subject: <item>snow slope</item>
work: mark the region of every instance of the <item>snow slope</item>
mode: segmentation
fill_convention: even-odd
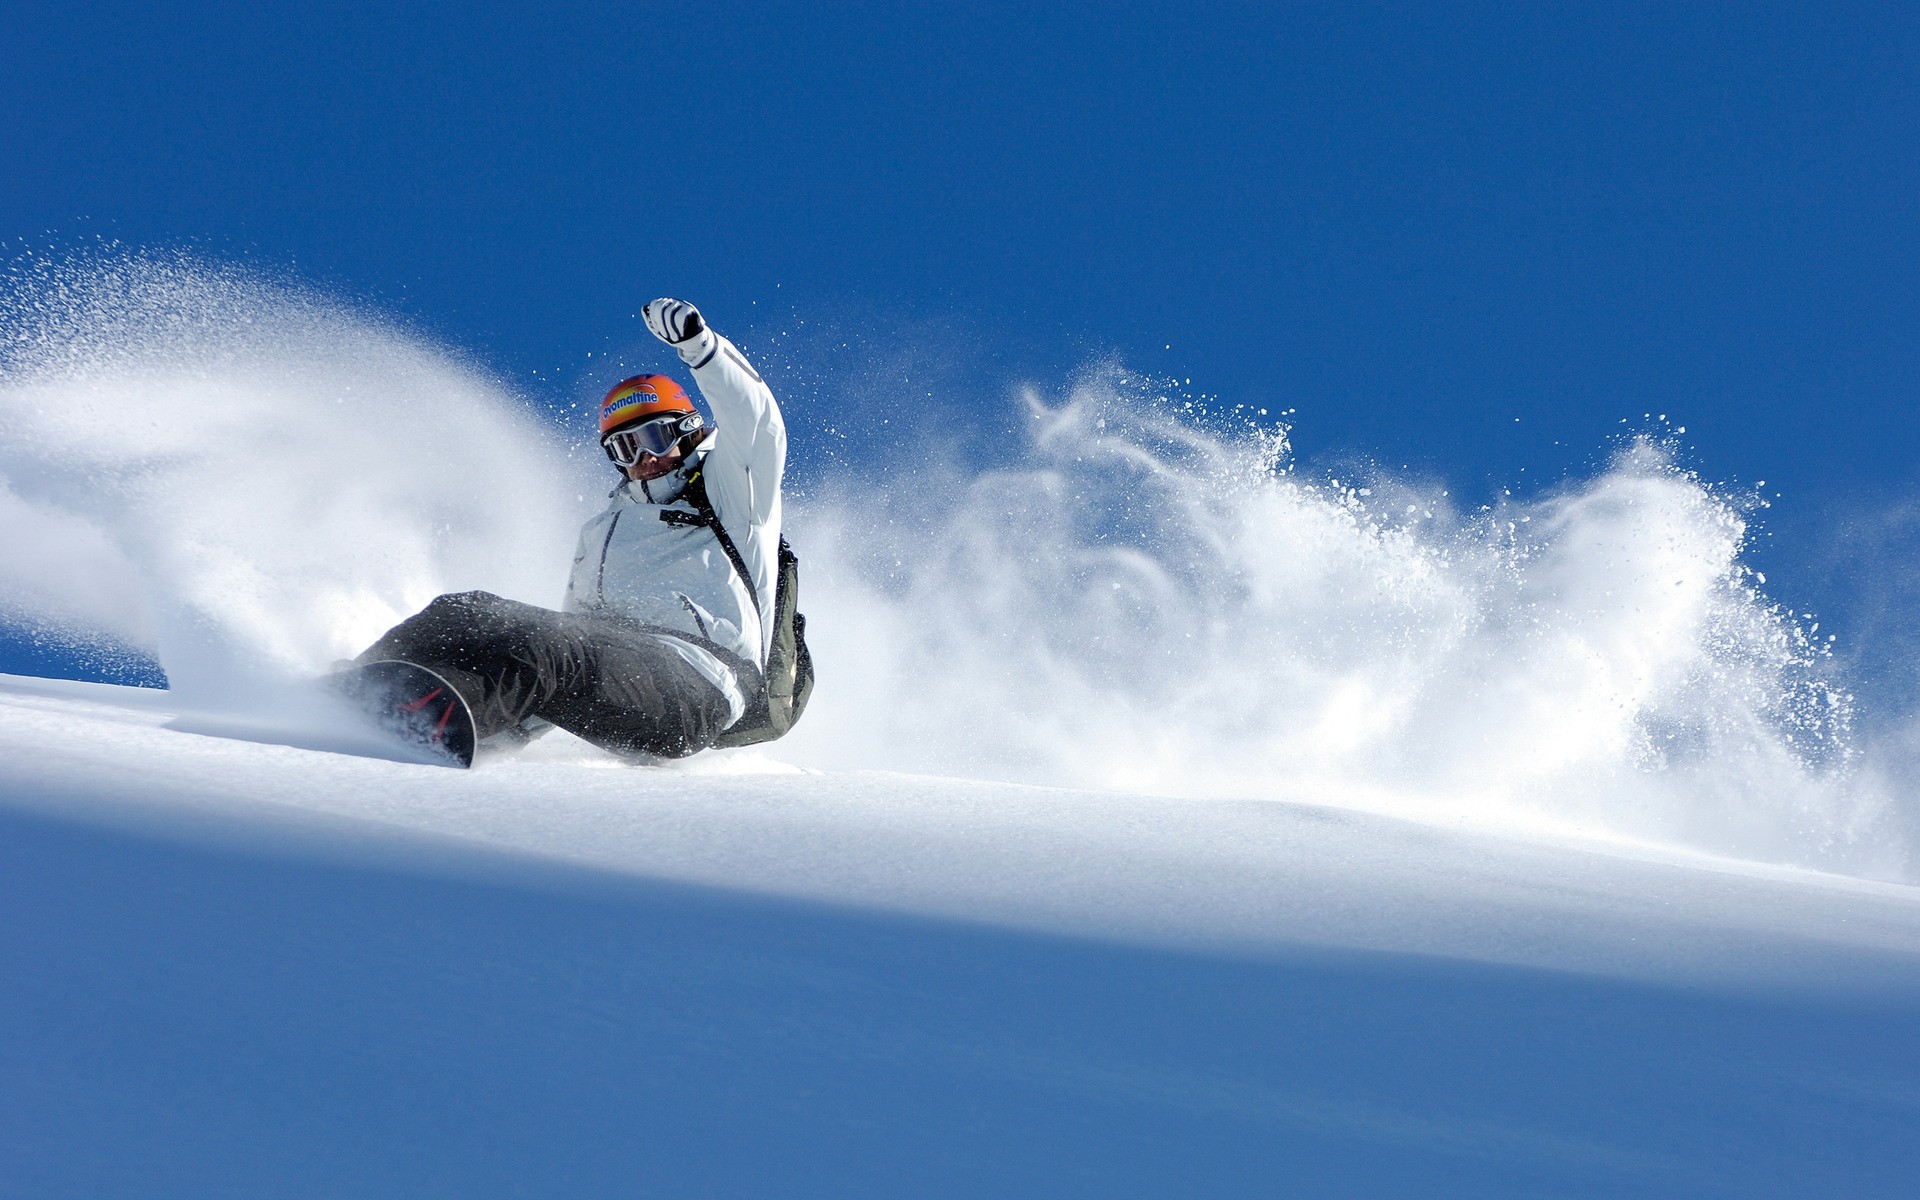
[[[803,725],[773,751],[633,768],[560,735],[464,774],[397,761],[295,686],[440,593],[473,588],[553,604],[576,527],[607,485],[594,447],[457,354],[331,297],[182,254],[112,250],[8,267],[0,308],[0,640],[172,691],[0,677],[0,1196],[982,1195],[1909,1196],[1920,1164],[1920,904],[1915,879],[1920,718],[1878,712],[1869,739],[1819,621],[1776,603],[1741,557],[1762,498],[1704,484],[1655,439],[1624,443],[1592,477],[1478,507],[1378,468],[1304,479],[1277,420],[1221,411],[1107,364],[1049,396],[934,396],[835,373],[846,345],[806,369],[782,361],[785,330],[757,330],[743,343],[780,386],[794,436],[789,515],[821,683]],[[631,363],[616,353],[579,392],[661,362],[639,331]]]
[[[745,754],[656,768],[623,767],[563,737],[467,773],[319,750],[313,725],[186,711],[171,693],[0,676],[0,889],[8,918],[0,935],[0,1194],[17,1196],[684,1194],[765,1195],[1907,1195],[1920,1160],[1920,889],[1608,842],[1528,841],[1288,802],[1149,797],[868,772],[803,772]]]

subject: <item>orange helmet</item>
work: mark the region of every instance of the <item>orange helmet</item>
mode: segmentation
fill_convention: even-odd
[[[599,433],[602,438],[620,427],[659,416],[673,414],[698,414],[690,398],[678,383],[666,376],[649,374],[636,376],[622,381],[609,391],[601,404],[599,418]]]
[[[704,435],[705,421],[681,386],[667,376],[645,375],[630,378],[613,387],[601,404],[599,423],[601,445],[612,463],[625,470],[640,462],[645,455],[663,457],[673,454],[676,447],[689,454]]]

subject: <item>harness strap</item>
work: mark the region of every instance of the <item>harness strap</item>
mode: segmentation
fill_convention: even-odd
[[[705,487],[702,469],[696,469],[688,477],[682,497],[697,510],[696,515],[662,507],[658,514],[661,521],[671,524],[686,526],[704,525],[710,529],[746,587],[757,616],[764,624],[766,618],[752,576],[736,546],[713,508]]]

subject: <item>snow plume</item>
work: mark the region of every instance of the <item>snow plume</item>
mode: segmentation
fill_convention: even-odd
[[[532,601],[557,602],[580,505],[577,473],[555,436],[482,372],[411,334],[298,287],[177,255],[109,252],[54,260],[24,259],[6,274],[0,316],[0,491],[0,612],[15,629],[156,653],[175,688],[231,694],[249,681],[323,668],[332,658],[349,655],[441,591],[481,587]]]
[[[956,465],[985,410],[912,389],[913,403],[886,398],[888,445],[914,447],[890,466],[843,439],[861,470],[824,472],[838,424],[860,419],[832,371],[789,371],[795,454],[789,524],[805,560],[803,599],[822,682],[796,734],[762,753],[816,767],[917,771],[1164,794],[1306,799],[1444,821],[1576,830],[1874,874],[1905,871],[1908,814],[1889,802],[1920,750],[1889,758],[1853,749],[1852,705],[1809,626],[1769,602],[1742,562],[1743,510],[1673,464],[1657,443],[1631,444],[1606,471],[1540,499],[1462,513],[1442,491],[1384,477],[1324,484],[1293,473],[1284,434],[1270,424],[1223,429],[1120,369],[1096,370],[1063,397],[1027,396],[1011,437],[993,440],[993,469]],[[175,687],[244,705],[253,681],[324,669],[442,591],[483,588],[536,603],[557,603],[579,521],[600,503],[607,471],[485,374],[414,334],[299,287],[173,255],[120,253],[17,265],[5,279],[0,336],[0,614],[13,629],[156,653]],[[784,351],[778,337],[746,348],[777,369]]]
[[[872,491],[923,498],[919,508],[875,521],[874,495],[849,494],[809,509],[805,597],[823,682],[789,752],[823,766],[866,766],[1183,795],[1305,798],[1441,820],[1573,830],[1879,874],[1904,870],[1884,791],[1861,783],[1851,747],[1852,704],[1811,630],[1770,602],[1741,560],[1744,515],[1644,439],[1622,450],[1606,472],[1541,499],[1462,514],[1440,492],[1376,477],[1361,483],[1314,483],[1292,473],[1284,431],[1202,429],[1192,408],[1111,367],[1094,373],[1056,403],[1027,394],[1025,447],[1000,469],[933,480],[888,479]]]

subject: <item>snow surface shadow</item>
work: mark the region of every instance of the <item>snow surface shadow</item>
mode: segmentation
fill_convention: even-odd
[[[1857,1002],[1669,987],[1394,955],[1308,952],[1263,962],[1127,947],[540,869],[478,853],[459,870],[431,860],[347,861],[239,845],[193,844],[0,810],[0,1194],[163,1196],[713,1195],[748,1196],[1591,1195],[1908,1196],[1920,1158],[1912,1127],[1920,1111],[1920,991]]]

